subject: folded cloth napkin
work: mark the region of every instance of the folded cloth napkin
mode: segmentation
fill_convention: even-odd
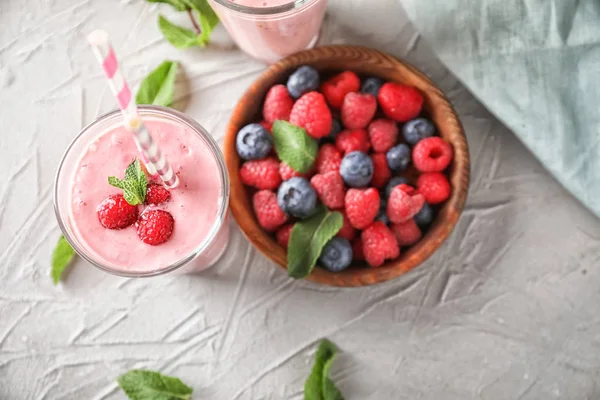
[[[558,180],[591,210],[600,216],[600,0],[446,0],[440,1],[400,0],[412,20],[439,57],[482,103],[519,137]]]

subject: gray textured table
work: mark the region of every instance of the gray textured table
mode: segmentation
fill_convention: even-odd
[[[600,319],[594,310],[600,301],[600,223],[550,177],[513,135],[491,116],[440,64],[407,21],[399,3],[394,0],[331,0],[322,43],[362,43],[410,60],[439,83],[453,101],[466,128],[472,156],[472,183],[468,205],[453,235],[429,262],[401,278],[372,288],[343,290],[293,281],[250,247],[235,226],[227,256],[214,268],[200,276],[167,276],[136,281],[107,275],[79,261],[63,285],[54,288],[49,277],[49,256],[59,233],[52,209],[51,191],[54,171],[65,147],[82,126],[115,105],[82,34],[100,26],[110,31],[129,77],[136,82],[165,58],[182,60],[187,79],[178,86],[178,104],[219,138],[238,96],[265,67],[236,51],[214,50],[177,51],[164,42],[156,26],[157,10],[141,1],[0,0],[0,166],[5,178],[0,181],[0,399],[123,399],[114,378],[130,368],[151,368],[178,376],[195,388],[195,399],[300,399],[317,340],[325,335],[344,350],[332,373],[348,399],[600,399]]]

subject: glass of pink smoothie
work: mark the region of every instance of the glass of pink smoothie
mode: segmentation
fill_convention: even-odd
[[[101,117],[84,128],[69,146],[59,166],[55,181],[54,206],[59,224],[66,239],[81,257],[105,271],[118,275],[134,277],[153,276],[176,270],[184,272],[197,272],[212,266],[225,251],[229,236],[227,217],[229,194],[229,181],[222,153],[213,138],[197,123],[183,114],[171,109],[155,106],[141,106],[139,112],[152,136],[179,177],[179,187],[170,190],[172,199],[160,205],[138,206],[140,216],[145,210],[161,209],[170,213],[174,220],[174,230],[168,241],[155,246],[144,243],[137,235],[135,224],[120,230],[104,228],[98,219],[97,206],[110,195],[123,194],[120,189],[110,186],[107,180],[109,176],[123,177],[126,167],[136,158],[140,157],[131,133],[123,127],[123,118],[120,111],[114,111]]]
[[[272,63],[290,54],[313,47],[317,41],[327,5],[327,0],[209,0],[212,6],[232,38],[242,50],[253,57],[268,63]]]

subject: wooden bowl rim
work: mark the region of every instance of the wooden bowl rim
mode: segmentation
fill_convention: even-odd
[[[301,65],[310,65],[331,59],[331,53],[335,54],[342,53],[346,56],[351,55],[354,61],[366,62],[378,60],[397,71],[408,80],[413,81],[424,94],[428,102],[434,101],[439,104],[430,111],[436,115],[435,120],[443,117],[447,119],[448,130],[454,150],[455,157],[450,168],[449,178],[453,189],[451,196],[444,204],[431,227],[421,241],[404,252],[399,259],[389,262],[378,268],[352,268],[340,273],[332,273],[316,266],[313,271],[306,279],[316,283],[342,287],[360,287],[384,282],[402,275],[429,258],[448,237],[456,225],[465,204],[469,186],[470,164],[468,146],[463,127],[452,105],[440,89],[427,77],[412,65],[389,54],[367,47],[351,45],[328,45],[302,51],[289,56],[268,67],[251,85],[237,103],[226,129],[224,144],[224,152],[231,185],[230,209],[240,228],[249,241],[266,257],[287,271],[286,262],[286,250],[277,244],[274,238],[262,230],[255,218],[246,189],[239,179],[239,170],[240,160],[235,149],[235,139],[242,121],[237,116],[243,114],[247,104],[255,100],[259,91],[263,97],[266,93],[262,88],[264,80],[281,81],[277,77],[283,73]]]

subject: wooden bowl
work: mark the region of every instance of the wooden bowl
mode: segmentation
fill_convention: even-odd
[[[233,216],[248,239],[262,254],[286,270],[286,250],[278,244],[274,238],[260,227],[254,215],[249,191],[242,183],[239,175],[240,161],[235,148],[236,134],[245,124],[262,120],[262,104],[269,87],[279,83],[285,83],[289,75],[300,65],[310,65],[325,74],[351,70],[362,76],[376,76],[388,81],[398,82],[416,87],[425,95],[424,109],[429,118],[433,120],[440,136],[452,144],[454,151],[454,159],[449,169],[449,176],[452,187],[452,195],[439,210],[433,224],[419,242],[402,253],[399,259],[389,262],[378,268],[353,266],[342,272],[332,273],[317,266],[307,279],[317,283],[343,287],[354,287],[374,284],[398,277],[426,260],[450,234],[457,222],[462,211],[468,193],[470,163],[467,143],[462,126],[452,106],[442,92],[422,73],[412,66],[387,54],[369,48],[343,45],[339,46],[324,46],[300,52],[290,56],[269,67],[250,87],[238,102],[226,130],[224,152],[231,183],[230,205]]]

